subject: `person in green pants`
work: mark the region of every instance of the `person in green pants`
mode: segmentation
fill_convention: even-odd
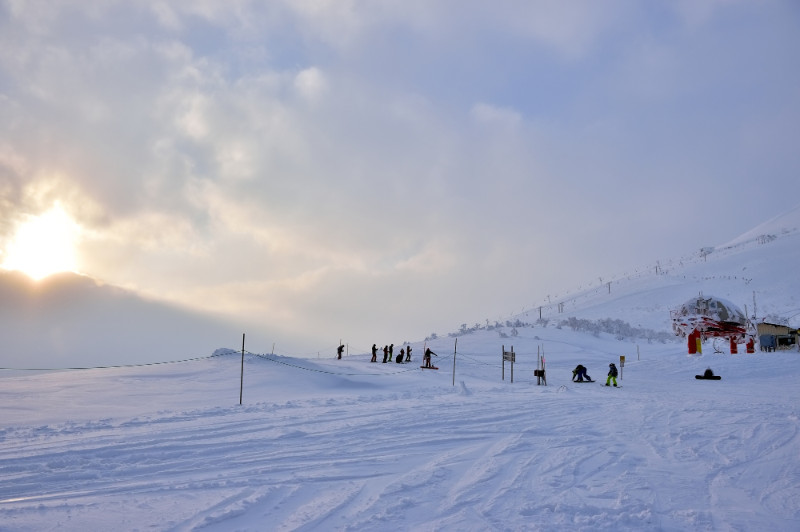
[[[618,371],[614,363],[609,363],[609,369],[607,381],[605,385],[608,386],[613,380],[613,386],[617,388],[617,383],[616,378],[618,375]]]

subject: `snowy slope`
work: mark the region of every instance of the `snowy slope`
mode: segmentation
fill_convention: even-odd
[[[659,330],[671,330],[669,310],[700,293],[730,300],[752,316],[755,308],[759,322],[765,318],[777,321],[789,320],[794,327],[800,320],[800,278],[795,272],[800,253],[800,204],[795,209],[770,221],[722,246],[708,247],[687,256],[642,267],[611,279],[604,279],[604,283],[566,296],[549,304],[542,303],[542,317],[558,320],[571,316],[587,319],[618,318],[634,326]],[[530,318],[538,318],[539,312],[537,307],[524,314]],[[564,310],[559,312],[559,302]]]
[[[763,243],[751,241],[616,278],[612,283],[565,298],[564,313],[552,308],[546,325],[534,323],[539,311],[528,311],[530,326],[478,331],[431,341],[439,371],[418,369],[423,342],[414,343],[414,364],[370,364],[368,354],[311,359],[245,354],[243,404],[239,405],[241,355],[235,352],[183,363],[124,368],[56,372],[0,373],[0,530],[687,530],[796,530],[800,517],[800,352],[712,355],[688,357],[683,340],[649,341],[641,337],[575,331],[557,323],[565,317],[622,319],[635,326],[669,331],[669,309],[700,291],[747,305],[755,290],[759,311],[789,316],[799,293],[794,270],[800,248],[795,231]],[[598,381],[621,355],[626,357],[618,389],[590,383],[572,384],[571,369],[581,362]],[[538,386],[532,373],[542,352],[547,364],[547,386]],[[512,346],[517,354],[512,384],[510,363],[501,366],[501,349]],[[693,379],[709,365],[723,380],[712,382]]]

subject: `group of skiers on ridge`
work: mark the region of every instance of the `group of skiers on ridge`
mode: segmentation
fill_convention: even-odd
[[[412,347],[410,345],[405,348],[401,348],[400,352],[395,358],[393,352],[394,344],[390,344],[383,347],[383,358],[382,363],[392,362],[401,363],[411,362]],[[432,367],[431,362],[431,355],[437,356],[430,348],[426,348],[423,358],[424,360],[424,367]],[[371,350],[372,356],[370,362],[377,362],[378,347],[373,343]]]
[[[572,382],[594,382],[587,373],[587,369],[583,365],[579,364],[573,371]],[[618,375],[618,370],[614,363],[609,363],[609,371],[607,377],[606,386],[609,386],[613,381],[613,386],[617,388],[617,382],[616,378]]]

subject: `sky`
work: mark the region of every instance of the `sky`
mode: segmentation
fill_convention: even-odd
[[[279,338],[307,350],[345,342],[357,349],[454,331],[462,324],[495,320],[634,267],[723,243],[797,204],[800,124],[800,5],[791,1],[497,1],[196,1],[0,1],[0,265],[38,277],[57,270],[75,271],[141,295],[224,316],[263,333],[264,344]]]

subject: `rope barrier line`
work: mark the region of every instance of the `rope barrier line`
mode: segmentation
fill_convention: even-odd
[[[210,359],[223,356],[239,355],[242,350],[229,349],[224,352],[201,357],[196,357],[179,360],[155,362],[138,364],[128,364],[97,366],[52,368],[22,368],[0,367],[0,371],[18,371],[22,372],[35,371],[70,371],[133,368],[184,363]],[[244,350],[245,353],[271,362],[306,371],[342,376],[381,376],[402,374],[420,369],[415,367],[401,370],[381,373],[349,373],[329,371],[305,367],[272,358],[268,355],[254,353]],[[500,365],[478,361],[468,354],[459,353],[461,360],[465,359],[466,363],[500,368]],[[440,361],[439,367],[451,367],[445,359]],[[371,356],[365,353],[356,356]],[[282,357],[286,355],[272,355]],[[313,361],[316,359],[303,359]]]
[[[184,363],[208,359],[216,357],[229,355],[235,353],[222,353],[220,354],[213,354],[208,356],[198,357],[180,360],[135,364],[114,365],[102,366],[78,367],[54,368],[14,368],[0,367],[0,370],[9,371],[67,371],[84,370],[105,369],[128,368]]]

